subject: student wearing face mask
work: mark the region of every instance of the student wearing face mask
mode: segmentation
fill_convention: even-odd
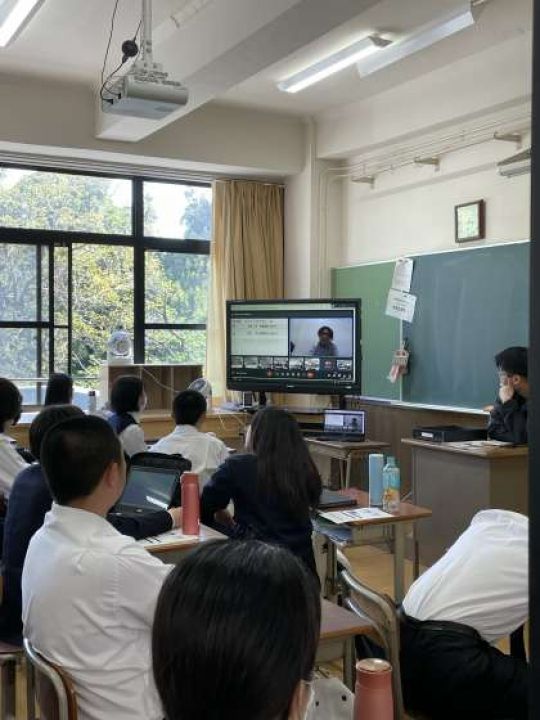
[[[112,414],[108,416],[107,420],[117,435],[128,458],[139,452],[146,452],[148,448],[145,442],[143,431],[138,422],[139,414],[146,406],[147,399],[142,380],[135,376],[126,375],[118,377],[111,388],[110,403]]]
[[[319,636],[321,607],[319,589],[310,572],[288,550],[256,541],[213,541],[200,546],[188,555],[169,575],[161,590],[155,611],[152,638],[153,674],[167,720],[212,720],[219,717],[241,720],[303,720],[307,718],[313,699],[311,679]]]

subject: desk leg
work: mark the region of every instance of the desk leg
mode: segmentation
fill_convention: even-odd
[[[348,488],[350,487],[351,474],[352,464],[352,460],[351,455],[348,455],[346,461],[346,472],[345,487]]]
[[[404,597],[404,573],[405,551],[405,543],[406,533],[409,527],[409,523],[401,522],[397,522],[394,526],[394,594],[396,603],[401,603]]]
[[[353,692],[355,691],[356,669],[356,657],[354,637],[350,637],[345,641],[344,646],[343,669],[343,683]]]
[[[327,559],[326,580],[325,597],[330,601],[335,602],[337,598],[338,581],[337,574],[337,552],[335,544],[331,539],[327,537]]]
[[[412,537],[414,558],[413,569],[413,580],[419,579],[420,571],[419,550],[419,546],[416,529],[417,528],[416,523],[413,523],[412,528]]]

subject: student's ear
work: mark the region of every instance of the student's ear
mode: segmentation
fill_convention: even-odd
[[[115,490],[118,488],[119,483],[123,483],[125,478],[125,462],[122,457],[120,462],[111,461],[105,471],[103,478],[108,489]]]

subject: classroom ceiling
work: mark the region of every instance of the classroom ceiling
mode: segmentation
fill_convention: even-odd
[[[96,130],[97,137],[136,141],[208,102],[215,101],[298,115],[312,115],[377,93],[467,55],[473,54],[521,33],[530,33],[532,25],[532,0],[485,0],[475,26],[361,80],[354,66],[296,95],[290,95],[276,90],[275,83],[323,55],[330,53],[371,32],[406,34],[464,1],[457,0],[275,0],[153,0],[154,55],[174,79],[183,80],[190,90],[191,98],[187,107],[160,123],[105,116]],[[98,89],[115,0],[46,0],[28,26],[12,44],[0,51],[0,73],[81,84]],[[119,63],[121,41],[135,34],[141,16],[141,0],[119,0],[112,42],[107,67],[110,71]]]

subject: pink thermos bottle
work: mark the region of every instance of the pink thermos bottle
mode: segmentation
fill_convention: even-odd
[[[199,535],[200,513],[199,484],[198,479],[198,474],[191,472],[184,472],[181,477],[182,495],[182,532],[187,535]]]
[[[354,720],[393,720],[394,716],[392,685],[392,669],[390,663],[384,660],[371,658],[359,661],[356,665],[357,673],[355,691]]]

